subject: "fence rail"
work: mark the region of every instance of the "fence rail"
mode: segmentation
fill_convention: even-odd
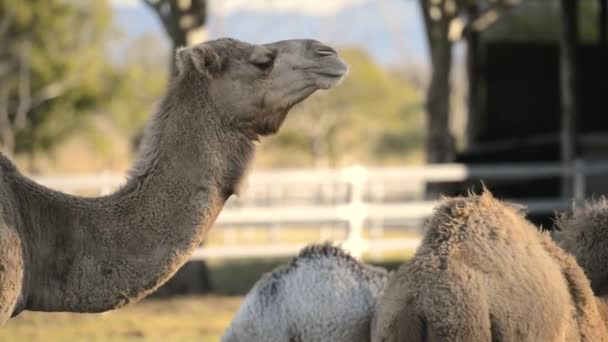
[[[215,225],[219,227],[251,225],[266,225],[271,226],[294,223],[319,224],[332,223],[347,223],[348,233],[343,245],[354,255],[360,257],[364,252],[416,248],[419,241],[415,239],[366,239],[362,231],[369,220],[390,221],[421,220],[430,215],[436,202],[423,200],[420,195],[426,182],[456,182],[470,180],[525,180],[555,177],[570,177],[574,185],[575,199],[554,198],[517,200],[526,206],[529,213],[547,213],[568,208],[575,201],[583,200],[586,194],[587,176],[608,175],[608,161],[591,162],[578,160],[569,165],[553,163],[471,165],[457,164],[432,165],[416,167],[382,168],[364,168],[359,166],[332,170],[301,170],[257,171],[252,173],[246,182],[253,191],[250,200],[227,205],[220,214]],[[125,182],[125,176],[109,173],[91,175],[55,176],[32,177],[38,182],[52,188],[74,193],[84,189],[95,190],[100,194],[107,194]],[[196,251],[192,259],[211,258],[260,257],[294,255],[304,244],[289,244],[281,243],[250,246],[210,246]],[[297,187],[306,191],[316,186],[340,186],[346,190],[344,200],[333,203],[325,203],[309,199],[303,204],[286,204],[281,201],[281,186],[290,188]],[[370,202],[366,194],[371,185],[397,183],[415,193],[416,200],[393,202],[378,201]],[[262,189],[276,197],[275,203],[260,205],[256,198],[256,189]],[[386,189],[382,189],[380,198]]]

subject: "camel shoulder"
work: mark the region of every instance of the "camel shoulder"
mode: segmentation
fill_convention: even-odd
[[[485,190],[481,195],[471,194],[467,196],[448,198],[443,199],[436,207],[433,213],[425,223],[424,230],[423,246],[432,246],[433,251],[447,251],[458,249],[464,245],[468,248],[476,245],[485,246],[510,241],[536,239],[537,229],[525,219],[520,206],[495,199],[489,191]]]

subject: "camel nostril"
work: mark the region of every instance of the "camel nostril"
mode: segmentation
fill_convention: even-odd
[[[337,52],[332,48],[328,46],[323,45],[319,45],[315,47],[315,53],[320,56],[326,56],[337,55]]]

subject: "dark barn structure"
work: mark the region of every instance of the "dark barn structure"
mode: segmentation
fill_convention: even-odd
[[[560,126],[559,48],[556,44],[542,43],[486,43],[481,59],[483,63],[478,66],[478,101],[476,127],[468,133],[469,147],[457,156],[459,162],[475,163],[490,162],[560,162]],[[608,46],[580,46],[580,112],[577,118],[576,133],[578,138],[577,157],[589,160],[598,159],[603,160],[608,159],[608,113],[607,109],[608,91],[605,83],[608,79]],[[559,179],[544,181],[535,181],[534,186],[524,185],[521,191],[509,184],[509,197],[560,196]]]
[[[564,162],[564,150],[570,148],[572,159],[595,160],[608,160],[608,86],[608,25],[606,21],[607,0],[585,0],[588,4],[592,1],[597,4],[592,11],[581,12],[578,1],[573,1],[576,11],[559,15],[550,20],[557,34],[554,39],[536,40],[499,38],[483,32],[470,33],[467,39],[467,69],[469,81],[469,115],[466,135],[467,147],[456,155],[456,162],[475,163]],[[559,177],[521,182],[522,181],[485,181],[486,185],[498,196],[508,198],[543,198],[564,196],[563,178]],[[587,179],[586,196],[596,196],[608,193],[608,177],[591,176]],[[564,98],[564,72],[574,79],[569,96],[567,101],[576,100],[573,108]],[[462,193],[464,189],[479,186],[479,181],[451,185],[451,194]],[[565,20],[571,20],[574,39],[563,41]],[[595,26],[597,31],[589,37],[581,38],[581,24]],[[568,44],[569,52],[574,55],[570,65],[564,63],[564,44]],[[500,21],[503,28],[518,24],[517,20],[510,21],[506,14]],[[537,223],[551,224],[551,217],[531,217]],[[565,107],[576,109],[570,113],[564,122]],[[527,11],[526,5],[522,5],[516,11]],[[571,142],[564,141],[564,133],[571,138]],[[559,10],[559,1],[554,1],[555,8]],[[562,4],[571,0],[561,0]]]

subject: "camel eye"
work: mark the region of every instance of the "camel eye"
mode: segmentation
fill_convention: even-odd
[[[251,60],[251,61],[258,69],[263,70],[267,70],[271,68],[274,64],[275,59],[275,55],[271,53],[267,53],[260,56],[255,56],[257,57]]]

